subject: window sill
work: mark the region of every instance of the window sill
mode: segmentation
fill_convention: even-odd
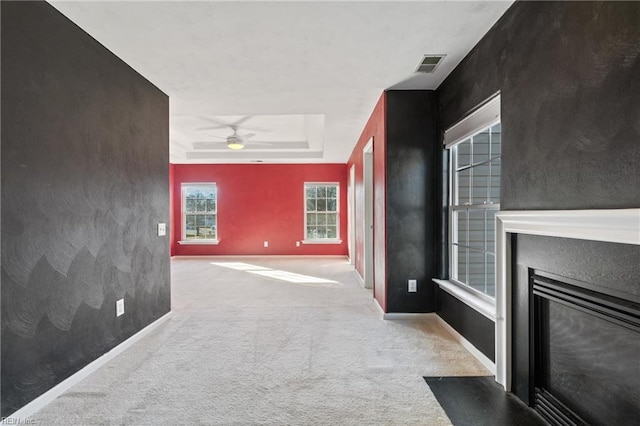
[[[434,282],[439,285],[440,288],[461,301],[487,318],[495,322],[496,320],[496,309],[495,300],[490,301],[483,298],[478,295],[474,294],[474,292],[464,288],[464,287],[448,280],[433,279]]]
[[[220,241],[220,240],[215,239],[217,240],[180,240],[179,239],[178,244],[183,245],[218,245]]]
[[[320,239],[316,240],[302,240],[302,244],[342,244],[343,241],[339,239]]]

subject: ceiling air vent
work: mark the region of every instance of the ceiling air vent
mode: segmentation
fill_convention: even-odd
[[[437,67],[442,61],[446,55],[424,55],[421,61],[415,71],[415,73],[433,73]]]

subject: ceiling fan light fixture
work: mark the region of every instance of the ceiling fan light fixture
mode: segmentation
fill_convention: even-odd
[[[240,141],[238,140],[234,140],[236,141],[230,141],[227,143],[227,147],[233,150],[240,150],[244,148],[244,144]]]

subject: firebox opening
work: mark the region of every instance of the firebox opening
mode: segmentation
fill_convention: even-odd
[[[552,424],[633,424],[640,416],[640,362],[637,357],[640,352],[640,304],[588,289],[586,285],[578,281],[539,271],[530,270],[530,284],[534,298],[533,309],[534,335],[532,351],[533,364],[534,408]]]

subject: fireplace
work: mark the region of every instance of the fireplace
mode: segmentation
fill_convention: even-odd
[[[551,424],[632,424],[640,415],[640,277],[637,260],[640,254],[640,209],[625,210],[500,212],[497,217],[496,360],[496,380],[542,414]],[[568,255],[575,247],[579,251]]]
[[[533,365],[534,408],[552,424],[602,424],[631,425],[640,418],[640,335],[640,304],[601,292],[589,290],[590,284],[540,271],[530,270],[529,285],[533,295],[533,312],[529,314],[533,321],[533,346],[531,350]]]

